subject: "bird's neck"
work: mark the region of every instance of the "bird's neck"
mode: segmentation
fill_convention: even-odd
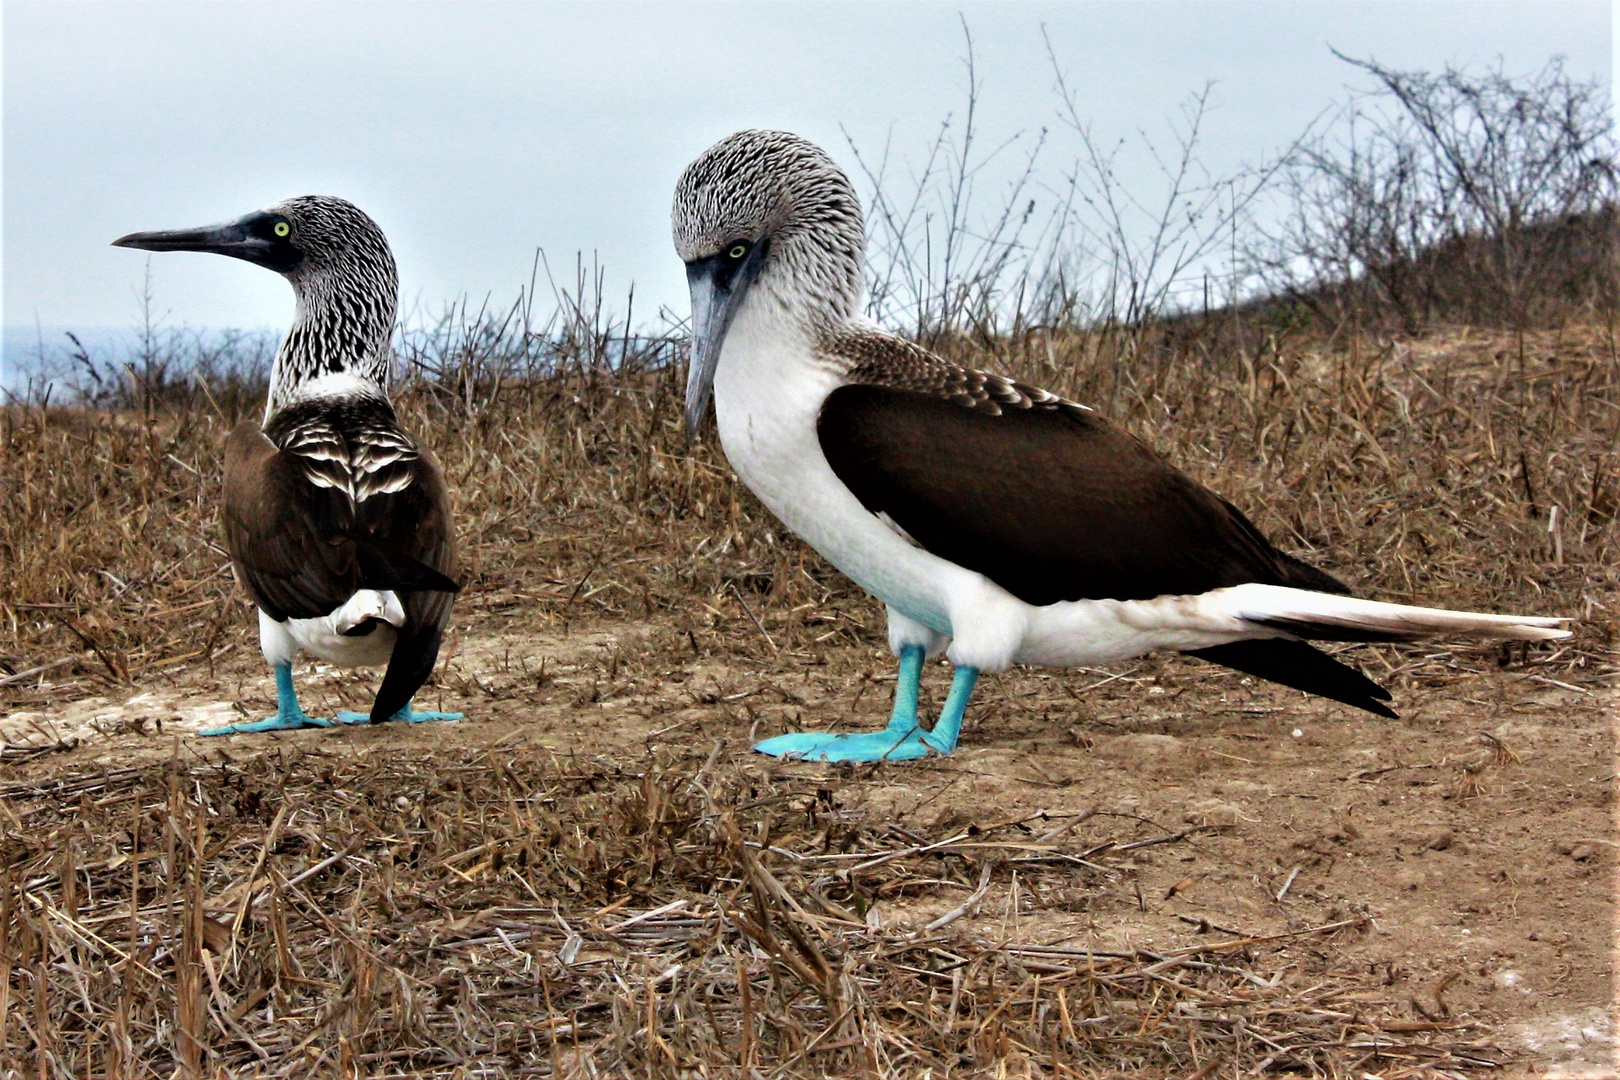
[[[716,394],[723,397],[736,393],[742,385],[770,386],[797,382],[801,378],[841,377],[847,364],[826,346],[837,338],[841,324],[835,313],[806,306],[803,295],[767,288],[750,291],[727,333],[716,373]]]
[[[339,284],[314,281],[295,283],[297,306],[295,321],[282,342],[274,360],[266,417],[307,396],[321,396],[322,388],[340,382],[373,392],[386,400],[392,357],[391,338],[398,298],[395,289],[376,291],[344,288]]]

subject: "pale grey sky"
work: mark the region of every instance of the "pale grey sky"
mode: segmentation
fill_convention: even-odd
[[[1040,33],[1044,24],[1098,134],[1123,136],[1160,125],[1190,91],[1216,80],[1205,158],[1219,170],[1275,152],[1357,79],[1328,48],[1406,68],[1483,64],[1500,55],[1510,72],[1530,72],[1561,52],[1575,75],[1611,77],[1612,11],[1608,2],[1128,2],[955,4],[37,3],[4,4],[4,319],[7,326],[129,326],[146,256],[107,245],[126,231],[210,224],[299,192],[344,195],[372,214],[388,234],[400,263],[404,301],[433,309],[460,293],[508,301],[528,278],[534,249],[544,246],[554,267],[571,268],[576,249],[599,254],[615,292],[635,280],[638,312],[686,304],[683,273],[670,248],[667,206],[681,167],[715,139],[744,126],[785,127],[817,141],[852,168],[841,125],[864,147],[920,155],[940,120],[963,103],[961,12],[976,37],[986,140],[1055,125],[1056,99]],[[174,324],[282,328],[293,308],[287,285],[259,268],[211,256],[176,254],[150,258],[158,305]],[[1053,164],[1071,153],[1055,131]]]

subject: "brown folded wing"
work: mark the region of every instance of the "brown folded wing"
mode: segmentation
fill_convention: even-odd
[[[1274,549],[1238,509],[1175,469],[1134,437],[1079,406],[1007,382],[986,394],[983,383],[945,398],[934,392],[873,385],[844,386],[825,401],[817,428],[821,446],[838,478],[874,513],[885,513],[926,550],[982,574],[1032,605],[1087,599],[1129,600],[1198,593],[1251,581],[1343,592],[1339,582]]]
[[[980,573],[1031,605],[1090,599],[1142,600],[1164,595],[1192,595],[1254,581],[1343,594],[1349,590],[1332,576],[1275,549],[1237,508],[1175,469],[1137,439],[1082,407],[1009,380],[913,357],[905,369],[856,371],[891,383],[839,387],[825,401],[818,424],[819,442],[834,472],[870,512],[886,514],[925,550]],[[1190,655],[1390,717],[1388,691],[1302,640],[1244,640],[1192,651]],[[1294,626],[1300,636],[1335,637]]]
[[[385,720],[406,703],[431,672],[455,590],[457,569],[448,495],[436,459],[392,430],[389,438],[340,447],[322,430],[319,439],[271,427],[286,444],[315,451],[303,454],[281,448],[253,423],[242,423],[227,440],[223,523],[235,571],[256,604],[274,619],[313,618],[329,614],[362,588],[398,592],[406,614],[372,716]]]

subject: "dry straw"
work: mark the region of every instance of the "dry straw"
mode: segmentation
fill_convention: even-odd
[[[1131,847],[1184,841],[1186,833],[1111,840],[1095,816],[1068,830],[1034,818],[933,838],[843,820],[808,781],[768,780],[724,767],[698,782],[690,761],[567,759],[521,745],[422,758],[386,753],[271,752],[226,767],[172,763],[0,786],[9,835],[0,889],[0,1027],[10,1068],[42,1076],[367,1075],[908,1076],[921,1074],[1212,1076],[1278,1070],[1333,1076],[1451,1074],[1508,1060],[1462,1021],[1409,1019],[1396,997],[1368,993],[1363,972],[1326,964],[1336,937],[1366,932],[1360,917],[1266,937],[1235,937],[1210,928],[1209,943],[1168,951],[1105,951],[986,938],[948,917],[917,931],[869,926],[860,911],[868,900],[953,882],[1005,891],[1014,871],[1022,888],[1104,886]],[[1302,963],[1308,979],[1279,977]]]

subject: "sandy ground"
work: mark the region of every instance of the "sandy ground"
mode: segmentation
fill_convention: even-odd
[[[347,740],[367,747],[468,745],[521,738],[563,752],[623,755],[629,766],[654,745],[707,757],[717,744],[728,767],[817,780],[844,813],[932,830],[1094,810],[1065,837],[1078,851],[1106,840],[1181,833],[1175,841],[1136,849],[1105,878],[1069,887],[1049,873],[993,888],[974,917],[1010,940],[1177,948],[1213,934],[1271,935],[1368,915],[1368,929],[1320,945],[1319,964],[1365,972],[1368,998],[1399,1002],[1414,1018],[1467,1022],[1517,1060],[1513,1071],[1562,1076],[1614,1075],[1615,1021],[1616,752],[1613,696],[1599,679],[1567,683],[1512,664],[1497,669],[1491,650],[1456,652],[1476,672],[1396,686],[1400,720],[1384,720],[1179,659],[1147,660],[1102,673],[1014,671],[982,680],[957,754],[912,765],[853,767],[773,762],[748,751],[749,740],[796,728],[881,726],[893,684],[892,662],[876,647],[850,644],[815,652],[713,649],[679,626],[628,622],[562,625],[489,600],[465,606],[447,664],[418,703],[466,712],[464,722],[197,739],[197,730],[270,710],[271,678],[249,646],[234,650],[214,671],[189,670],[65,702],[44,685],[0,715],[9,757],[0,772],[15,780],[168,757],[178,734],[186,753],[239,758],[287,741]],[[299,672],[308,712],[365,706],[374,682],[364,673]],[[962,892],[942,886],[879,900],[874,917],[895,925],[925,922],[960,902]],[[937,708],[949,675],[941,668],[925,676],[925,697]],[[1358,654],[1369,673],[1380,674],[1378,654]],[[58,751],[27,755],[19,747],[55,745]],[[1288,977],[1310,979],[1310,961]]]

